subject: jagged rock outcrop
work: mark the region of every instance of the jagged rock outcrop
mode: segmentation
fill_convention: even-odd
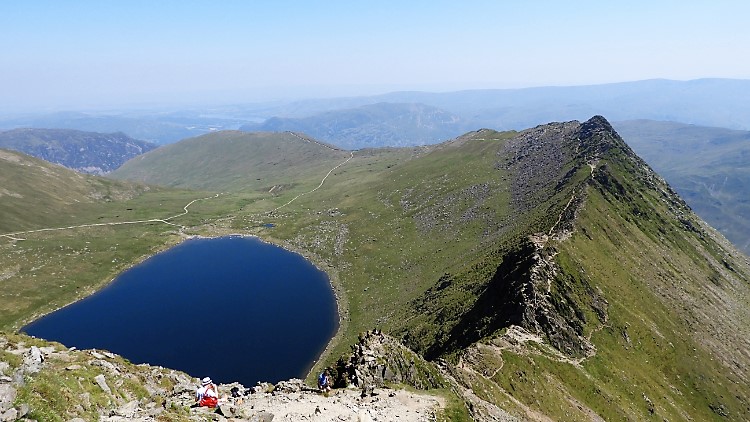
[[[390,383],[401,383],[410,385],[418,389],[444,388],[449,384],[434,366],[393,338],[376,329],[361,334],[358,343],[352,346],[352,354],[346,359],[342,358],[337,363],[335,370],[336,385],[341,387],[349,385],[353,385],[363,389],[363,396],[376,387],[382,387]]]

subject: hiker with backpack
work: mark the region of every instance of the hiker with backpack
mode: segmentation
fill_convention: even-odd
[[[330,374],[327,368],[326,370],[321,373],[318,378],[318,388],[325,393],[331,391],[332,388],[330,378]]]
[[[212,381],[210,377],[204,377],[201,382],[202,386],[197,389],[196,394],[196,405],[199,407],[203,407],[216,408],[218,404],[218,400],[219,396],[217,387]]]

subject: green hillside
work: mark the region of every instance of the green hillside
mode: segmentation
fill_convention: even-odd
[[[3,199],[0,203],[0,233],[35,228],[46,227],[69,223],[74,210],[87,206],[114,201],[123,201],[136,196],[149,189],[142,186],[83,175],[57,165],[16,152],[7,150],[0,150],[0,194]]]
[[[280,193],[299,186],[316,186],[320,181],[319,175],[348,158],[350,154],[305,137],[288,133],[247,133],[236,131],[223,131],[185,140],[165,146],[129,161],[111,175],[111,177],[166,186],[202,190]]]
[[[127,251],[112,264],[113,245],[102,241],[97,261],[98,277],[78,278],[92,270],[68,255],[85,252],[82,234],[28,234],[27,240],[2,244],[4,260],[0,272],[17,287],[0,304],[12,308],[44,287],[53,292],[62,277],[77,292],[101,285],[104,270],[115,272],[149,251],[188,235],[254,234],[304,254],[330,275],[342,313],[341,329],[320,364],[333,364],[366,329],[382,328],[439,366],[476,420],[498,420],[508,412],[523,420],[747,420],[750,416],[750,356],[742,352],[750,347],[750,263],[722,237],[696,217],[672,189],[633,152],[601,116],[583,122],[554,123],[519,132],[476,131],[437,146],[340,152],[290,134],[216,133],[176,144],[173,155],[160,148],[131,164],[150,182],[234,192],[195,204],[195,211],[178,219],[179,227],[158,224],[87,229],[86,236],[116,238],[117,251]],[[29,300],[23,311],[6,316],[3,327],[12,327],[34,310],[48,309],[41,302]],[[159,214],[152,196],[146,194],[133,199],[143,213]],[[172,207],[190,193],[167,191],[155,197],[172,198]],[[114,201],[107,206],[122,207],[127,203]],[[274,186],[288,187],[277,194]]]
[[[750,176],[750,132],[746,131],[690,125],[680,123],[643,120],[616,122],[615,127],[629,145],[666,179],[699,215],[746,253],[750,253]]]
[[[580,420],[595,414],[607,419],[646,419],[653,414],[669,420],[718,419],[724,412],[736,421],[748,418],[747,359],[733,347],[746,344],[750,328],[749,268],[745,257],[699,220],[657,175],[636,157],[602,118],[587,122],[546,125],[517,134],[481,131],[425,151],[420,157],[394,165],[351,192],[336,181],[357,179],[357,162],[344,169],[328,188],[281,211],[274,221],[278,227],[267,235],[326,263],[339,284],[349,312],[339,352],[361,331],[375,326],[400,335],[407,344],[431,358],[448,359],[455,378],[477,395],[474,406],[486,415],[496,404],[526,417],[544,413],[556,420]],[[312,210],[334,208],[337,212],[321,215]]]

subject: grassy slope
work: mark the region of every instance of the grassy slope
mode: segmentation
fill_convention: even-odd
[[[374,167],[381,157],[366,165],[364,156],[340,171],[321,195],[301,200],[276,217],[277,228],[267,234],[329,264],[342,285],[348,301],[350,321],[336,355],[360,331],[377,326],[403,333],[412,346],[436,353],[451,353],[450,328],[461,325],[461,319],[501,263],[530,233],[549,230],[573,193],[588,192],[573,238],[557,246],[560,290],[557,304],[567,300],[580,301],[583,336],[590,336],[597,353],[578,367],[545,357],[503,352],[501,361],[509,366],[489,382],[496,391],[518,389],[517,396],[529,406],[518,411],[546,413],[560,419],[577,420],[584,414],[577,406],[610,418],[641,419],[655,413],[681,420],[691,414],[710,419],[726,411],[735,419],[745,418],[747,392],[728,362],[734,361],[746,368],[743,357],[717,343],[744,344],[748,328],[747,267],[738,254],[717,244],[710,232],[688,228],[701,226],[685,207],[674,205],[674,195],[651,174],[637,176],[645,165],[640,162],[624,167],[611,164],[630,156],[624,153],[607,156],[605,182],[627,189],[597,186],[589,176],[590,169],[568,150],[567,160],[551,181],[536,180],[528,183],[541,202],[516,214],[525,204],[513,202],[509,184],[523,168],[497,166],[509,134],[486,132],[473,134],[460,141],[424,150],[419,158],[398,163],[371,176],[357,192],[344,190],[369,165]],[[590,289],[609,302],[608,322],[603,325],[590,307]],[[480,322],[473,335],[493,337],[493,327],[482,328]],[[515,407],[508,395],[489,396],[492,401]],[[426,289],[450,281],[439,296]],[[614,189],[619,197],[614,199],[596,189]],[[336,212],[318,214],[318,210],[336,208]],[[726,272],[725,260],[737,273]],[[732,305],[728,310],[715,302]]]
[[[326,171],[350,156],[348,152],[332,149],[315,142],[306,142],[288,133],[247,133],[236,131],[224,131],[193,138],[162,147],[127,162],[119,169],[112,173],[111,177],[167,186],[203,190],[255,192],[267,192],[275,187],[274,192],[278,194],[298,187],[302,190],[309,190],[318,184]]]
[[[607,318],[602,322],[583,306],[587,316],[584,331],[596,348],[596,353],[575,365],[547,348],[533,345],[517,348],[507,343],[502,335],[484,340],[486,347],[474,349],[477,355],[467,360],[466,369],[457,369],[460,378],[490,401],[517,408],[520,413],[530,416],[539,412],[558,420],[583,420],[595,413],[607,420],[690,420],[746,420],[749,414],[747,381],[749,375],[746,355],[737,352],[747,347],[750,322],[748,280],[749,269],[746,259],[708,228],[701,226],[696,217],[673,197],[661,181],[644,171],[641,163],[630,158],[623,150],[612,152],[591,180],[571,238],[547,245],[558,252],[555,258],[558,267],[552,290],[590,286],[607,300]],[[573,295],[573,301],[586,295]]]
[[[412,347],[455,360],[464,358],[459,333],[466,332],[488,344],[479,354],[485,367],[504,365],[493,377],[482,376],[482,366],[467,360],[466,373],[457,371],[457,378],[488,400],[521,412],[542,412],[559,419],[577,420],[584,408],[613,419],[644,419],[652,406],[655,413],[681,420],[692,414],[703,420],[727,411],[735,420],[747,415],[747,357],[722,347],[722,343],[743,347],[748,327],[747,266],[704,234],[693,217],[676,214],[684,211],[648,176],[635,176],[644,165],[616,166],[621,157],[609,155],[596,171],[604,177],[592,179],[587,156],[579,155],[575,137],[568,137],[555,149],[557,125],[529,130],[511,142],[516,134],[479,131],[438,147],[356,152],[353,160],[333,173],[321,190],[306,196],[272,214],[265,213],[305,188],[301,183],[283,197],[260,191],[228,195],[217,201],[201,203],[203,215],[188,216],[189,232],[213,235],[233,232],[254,233],[302,252],[330,273],[347,312],[340,339],[328,359],[341,355],[360,331],[377,326],[404,335]],[[581,333],[590,337],[597,353],[577,366],[559,362],[559,355],[542,346],[496,351],[503,339],[498,319],[485,317],[475,303],[487,296],[497,271],[523,245],[527,236],[553,227],[572,196],[585,197],[572,238],[558,244],[552,241],[558,269],[550,302],[563,310],[578,311]],[[36,245],[26,242],[19,255],[41,263],[62,255],[54,249],[85,240],[70,234],[68,238],[40,238]],[[119,244],[144,253],[144,246],[158,244],[147,232],[137,229],[120,232]],[[65,275],[86,273],[59,263],[42,270],[48,289],[55,285],[53,272],[62,267]],[[604,324],[592,309],[592,298],[602,296],[609,304]],[[37,280],[33,264],[9,276]],[[118,265],[100,259],[98,267],[114,272]],[[244,172],[236,190],[252,182],[253,176]],[[103,282],[102,277],[81,282],[90,286]],[[102,253],[111,253],[111,245],[101,242]],[[135,252],[122,259],[133,263]],[[138,246],[138,236],[149,238]],[[288,172],[277,177],[294,179]],[[271,221],[276,228],[260,227]],[[732,305],[721,309],[715,302]]]
[[[681,123],[637,120],[616,123],[616,128],[633,149],[664,177],[700,216],[717,229],[747,254],[750,250],[750,203],[747,198],[750,191],[750,132],[745,131],[689,125]]]
[[[144,187],[126,183],[116,183],[106,179],[88,177],[61,167],[12,151],[0,150],[0,194],[3,199],[0,203],[0,214],[4,217],[0,221],[0,233],[60,224],[70,222],[72,211],[86,205],[109,201],[126,199],[137,195],[144,191]]]

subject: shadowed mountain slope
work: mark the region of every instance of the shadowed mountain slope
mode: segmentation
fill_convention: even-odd
[[[30,129],[26,128],[0,132],[0,148],[12,149],[54,163],[85,173],[96,174],[105,174],[117,168],[130,158],[139,155],[156,148],[155,144],[133,139],[122,133],[111,133],[107,134],[64,129]]]
[[[746,253],[750,253],[750,132],[720,128],[696,126],[673,122],[637,120],[616,123],[615,127],[629,145],[666,179],[699,215]]]

